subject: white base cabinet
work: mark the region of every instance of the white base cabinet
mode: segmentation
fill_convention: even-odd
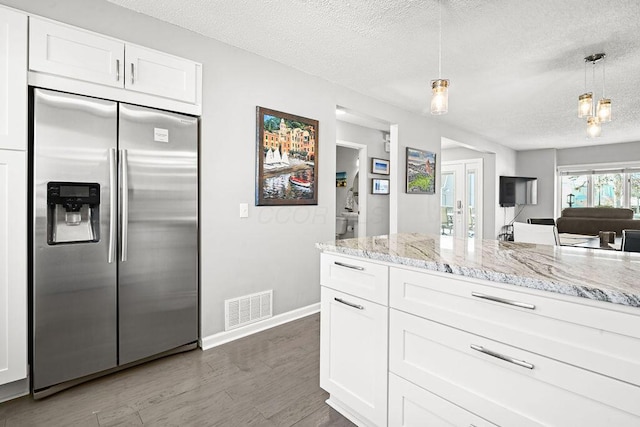
[[[27,270],[26,261],[27,257],[26,238],[26,153],[21,151],[0,150],[0,320],[0,380],[0,385],[26,378],[27,374]]]
[[[640,309],[636,308],[415,268],[403,267],[324,252],[321,257],[322,326],[321,331],[321,385],[337,403],[333,406],[359,425],[392,426],[569,426],[640,426]],[[384,369],[385,378],[378,379]]]
[[[347,411],[346,416],[359,425],[366,426],[377,426],[386,425],[387,417],[387,349],[388,307],[370,300],[323,285],[321,289],[321,343],[320,366],[320,386],[330,394],[329,404],[340,410]],[[329,263],[335,274],[323,274],[324,284],[339,288],[358,289],[349,285],[345,286],[343,273],[352,279],[345,283],[375,284],[379,281],[370,282],[370,278],[377,279],[369,274],[369,267],[381,267],[376,265],[350,260],[339,260],[337,265],[334,258],[324,258],[326,267]],[[386,288],[386,267],[382,267],[385,275],[382,285]]]

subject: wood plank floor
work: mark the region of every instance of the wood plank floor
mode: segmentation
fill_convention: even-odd
[[[0,404],[0,427],[29,426],[241,426],[354,426],[350,422],[325,404],[328,394],[319,388],[319,313],[206,351],[196,350],[172,356],[91,381],[38,401],[28,396]]]

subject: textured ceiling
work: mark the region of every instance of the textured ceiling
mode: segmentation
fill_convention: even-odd
[[[640,0],[442,0],[442,77],[451,80],[448,114],[435,118],[514,149],[559,148],[640,140]],[[174,24],[274,60],[410,111],[426,115],[430,96],[429,81],[438,77],[438,2],[434,0],[108,0],[113,3]],[[606,51],[606,95],[612,99],[614,120],[603,126],[602,136],[593,141],[585,138],[586,122],[577,118],[577,96],[584,91],[584,56]],[[602,66],[597,64],[596,95],[600,98],[602,90]],[[587,81],[591,88],[592,73],[590,68]]]

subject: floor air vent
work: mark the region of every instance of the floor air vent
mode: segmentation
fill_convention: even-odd
[[[225,330],[230,330],[242,326],[267,318],[272,317],[272,298],[273,290],[262,292],[231,299],[225,300]]]

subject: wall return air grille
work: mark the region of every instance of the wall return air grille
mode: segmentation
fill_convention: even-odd
[[[231,299],[225,300],[225,330],[231,330],[267,318],[272,317],[272,301],[273,289],[267,291],[253,294]]]

